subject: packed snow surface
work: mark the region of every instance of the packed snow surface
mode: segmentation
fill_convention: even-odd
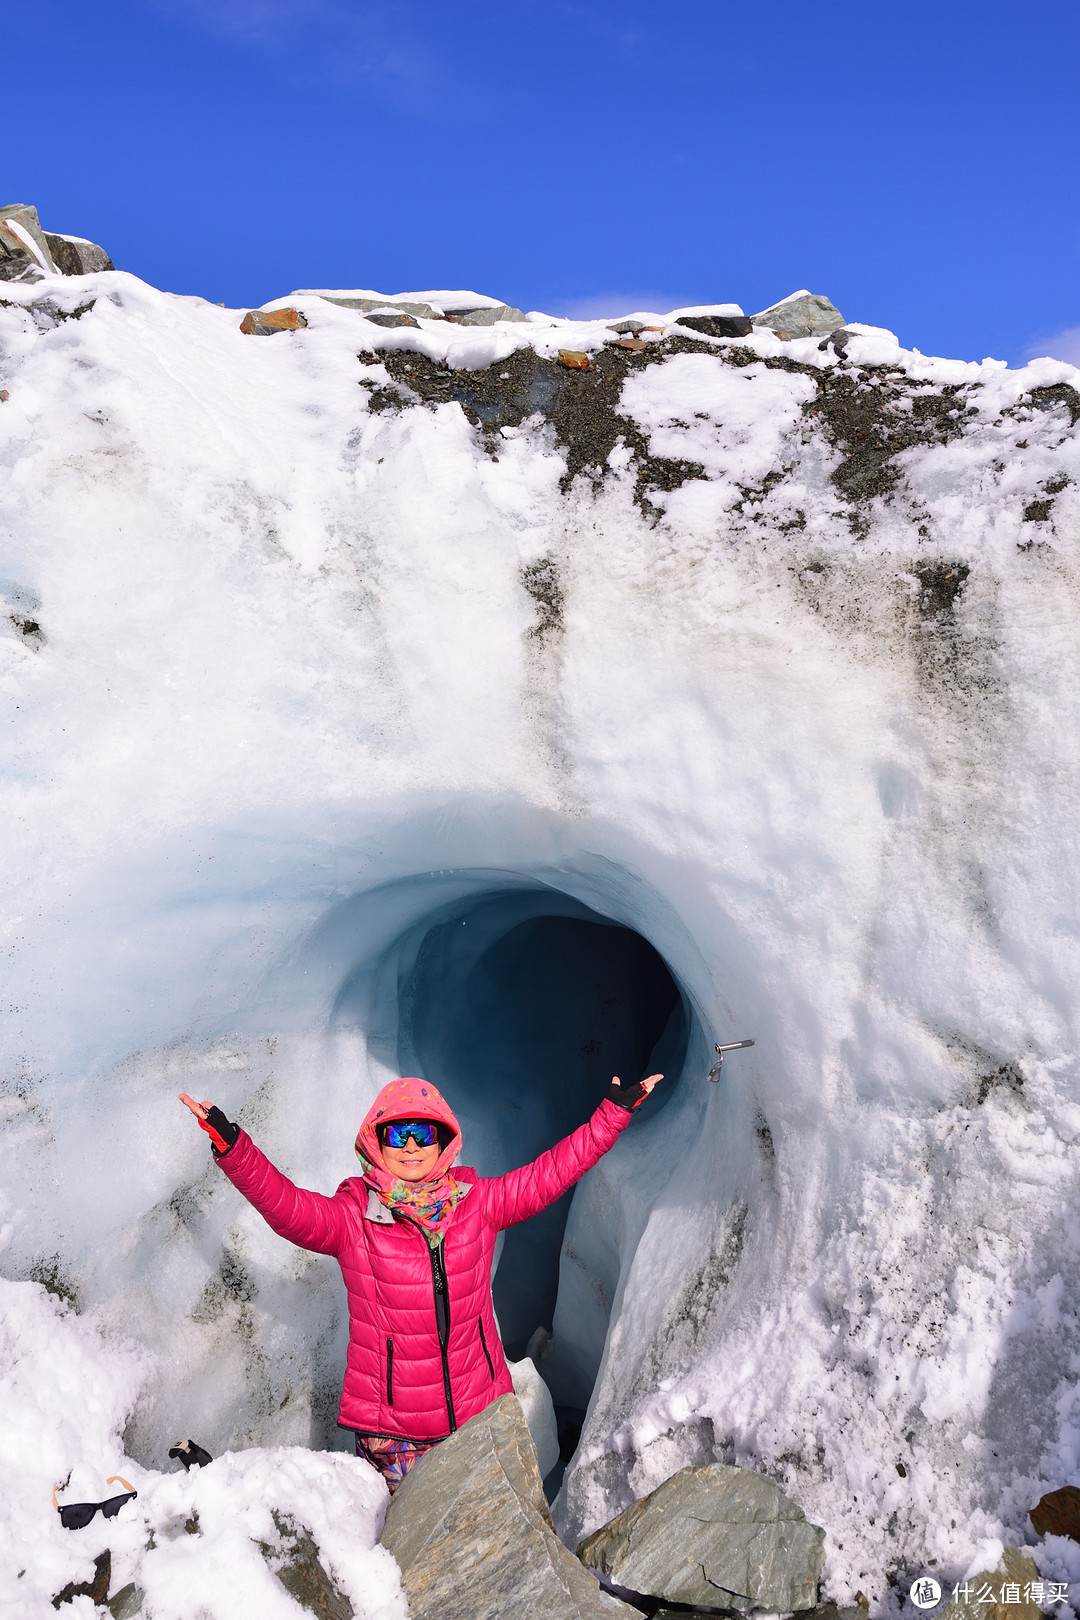
[[[496,1173],[590,1109],[636,994],[621,947],[577,996],[529,997],[561,972],[558,919],[640,935],[671,971],[679,1006],[627,1050],[666,1069],[664,1087],[566,1209],[557,1302],[539,1363],[558,1405],[589,1411],[556,1514],[571,1544],[686,1463],[717,1458],[767,1470],[827,1532],[826,1592],[888,1610],[912,1570],[954,1581],[998,1543],[1033,1539],[1025,1514],[1040,1493],[1080,1476],[1078,941],[1080,375],[1060,362],[970,364],[921,356],[874,326],[848,325],[846,342],[702,339],[663,314],[628,359],[603,321],[380,327],[314,293],[294,294],[308,327],[267,338],[242,335],[234,312],[111,273],[8,288],[0,313],[4,901],[3,1154],[5,1532],[28,1561],[4,1564],[4,1601],[43,1604],[105,1545],[161,1615],[220,1612],[211,1570],[229,1569],[230,1614],[296,1612],[254,1543],[273,1545],[273,1507],[309,1528],[362,1615],[403,1614],[394,1568],[373,1545],[384,1489],[333,1428],[345,1333],[336,1268],[275,1238],[216,1171],[176,1092],[217,1101],[300,1183],[329,1191],[352,1172],[355,1128],[379,1085],[423,1054],[465,1122],[466,1160]],[[62,1532],[50,1500],[97,1499],[115,1472],[141,1492],[112,1525]],[[583,389],[626,368],[586,422],[557,362],[563,349],[593,356]],[[220,1456],[203,1475],[168,1477],[167,1446],[187,1433]],[[539,392],[512,422],[489,400],[520,376]],[[755,1037],[709,1085],[712,1042]],[[1038,1552],[1050,1579],[1073,1577],[1064,1543]],[[550,1086],[528,1054],[552,1053]]]

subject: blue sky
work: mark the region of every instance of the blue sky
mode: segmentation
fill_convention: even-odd
[[[7,0],[3,201],[36,203],[45,226],[100,240],[119,265],[161,287],[247,307],[304,286],[468,287],[551,313],[734,300],[752,313],[801,286],[829,294],[847,318],[886,326],[924,352],[1021,360],[1029,352],[1080,352],[1080,12],[1075,0],[820,0],[731,5],[727,0],[455,0],[36,0],[31,8]]]

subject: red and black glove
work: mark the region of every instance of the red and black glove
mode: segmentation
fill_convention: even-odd
[[[239,1135],[240,1127],[230,1121],[218,1107],[212,1105],[207,1111],[205,1118],[199,1118],[199,1127],[209,1135],[213,1152],[217,1155],[225,1154],[235,1143]]]
[[[645,1098],[649,1094],[640,1080],[639,1081],[632,1085],[618,1085],[614,1083],[610,1085],[606,1094],[607,1099],[631,1113]]]

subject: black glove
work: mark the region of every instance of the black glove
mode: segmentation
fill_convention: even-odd
[[[168,1455],[170,1459],[181,1460],[186,1472],[193,1466],[204,1467],[213,1460],[211,1456],[206,1450],[190,1439],[183,1439],[176,1442],[169,1450]]]
[[[631,1112],[641,1103],[648,1094],[640,1080],[632,1085],[611,1084],[606,1094],[607,1099],[621,1108]]]
[[[234,1145],[239,1135],[240,1127],[229,1121],[222,1111],[216,1106],[211,1106],[208,1110],[205,1118],[199,1118],[200,1127],[210,1136],[212,1149],[216,1156],[224,1155]]]

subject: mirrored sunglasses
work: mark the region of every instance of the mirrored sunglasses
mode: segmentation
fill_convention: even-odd
[[[88,1502],[60,1505],[56,1502],[57,1488],[53,1489],[53,1504],[60,1516],[62,1525],[66,1528],[73,1529],[82,1528],[89,1524],[99,1509],[106,1519],[115,1518],[123,1504],[137,1496],[137,1490],[120,1476],[111,1476],[105,1483],[120,1482],[128,1488],[125,1493],[102,1502],[92,1503]]]
[[[382,1146],[397,1149],[405,1147],[410,1137],[414,1140],[418,1147],[426,1148],[439,1144],[438,1128],[433,1121],[390,1121],[379,1126],[378,1135]]]

